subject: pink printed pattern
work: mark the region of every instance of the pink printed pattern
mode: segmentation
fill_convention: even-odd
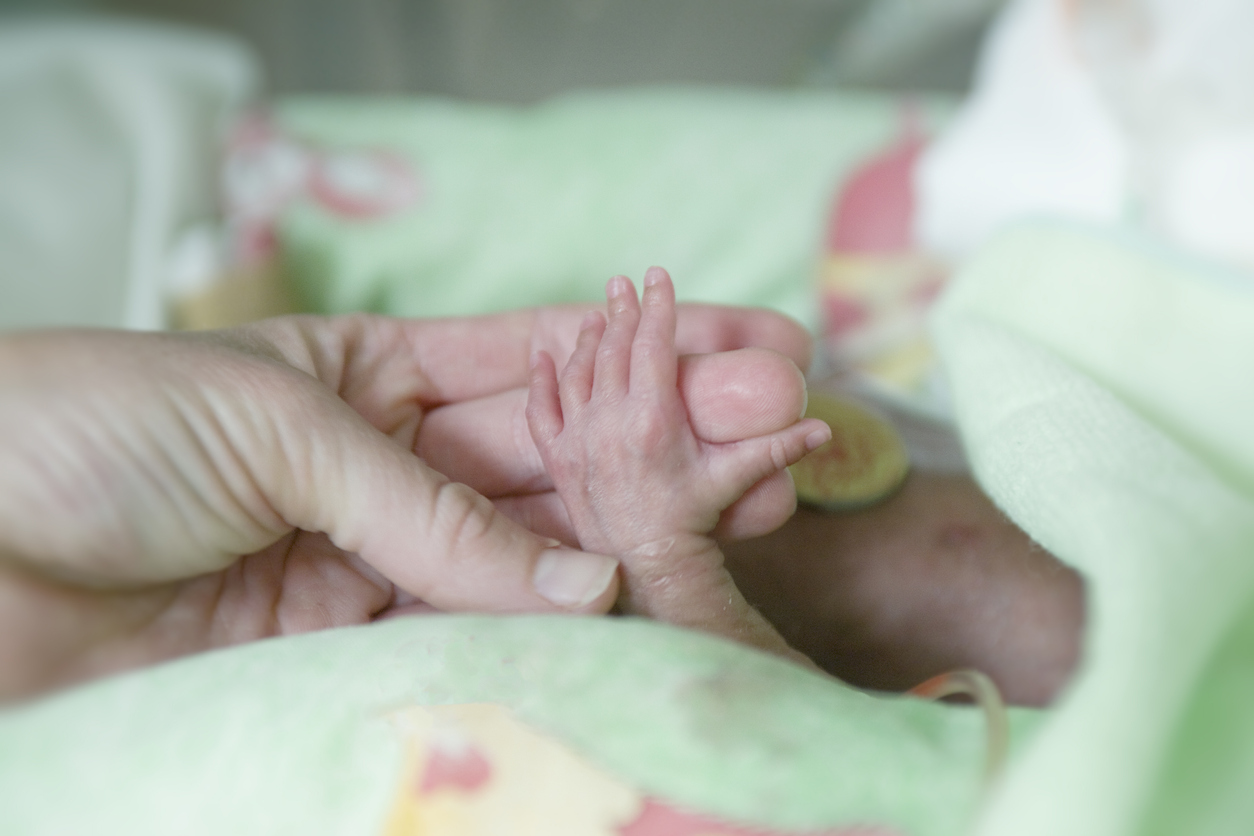
[[[747,827],[733,824],[702,814],[683,811],[652,798],[646,798],[643,810],[638,818],[618,831],[621,836],[899,836],[895,832],[880,827],[856,826],[817,830],[797,831],[788,831]]]
[[[442,746],[434,748],[429,753],[419,788],[419,794],[429,794],[438,790],[451,789],[471,793],[485,785],[491,777],[492,769],[488,760],[477,748],[468,745],[454,747]]]
[[[422,185],[414,164],[401,154],[386,148],[323,148],[285,133],[263,112],[239,121],[228,140],[221,185],[227,221],[230,255],[234,263],[249,266],[272,256],[277,249],[277,227],[283,211],[303,200],[345,220],[366,221],[388,218],[417,206],[422,199]]]

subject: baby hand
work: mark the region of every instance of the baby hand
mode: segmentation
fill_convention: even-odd
[[[533,359],[527,415],[531,433],[584,549],[622,556],[627,609],[661,615],[654,606],[643,605],[654,588],[714,583],[725,607],[727,601],[721,551],[709,536],[722,512],[757,482],[789,465],[828,440],[831,432],[822,421],[799,420],[788,428],[763,436],[724,443],[705,442],[693,432],[678,388],[674,289],[665,271],[655,267],[646,274],[642,307],[633,287],[625,277],[612,278],[607,287],[609,324],[597,312],[585,318],[575,349],[559,379],[552,358],[541,352]]]

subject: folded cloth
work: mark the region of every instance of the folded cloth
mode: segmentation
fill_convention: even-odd
[[[731,642],[639,619],[441,616],[434,615],[258,642],[106,680],[0,714],[0,823],[6,836],[73,833],[122,834],[423,834],[509,833],[566,836],[955,836],[967,832],[982,789],[986,730],[977,711],[905,697],[873,697],[793,664]],[[1037,713],[1013,712],[1012,727],[1027,740]]]
[[[1254,675],[1254,390],[1254,280],[1191,262],[1133,239],[1058,225],[1035,225],[1009,232],[975,256],[940,304],[935,327],[973,472],[993,499],[1041,545],[1085,574],[1089,616],[1082,669],[1029,748],[1012,766],[984,819],[980,834],[1036,834],[1229,833],[1242,831],[1254,817],[1254,713],[1249,708]]]
[[[916,226],[921,242],[937,252],[966,256],[1008,224],[1047,214],[1095,223],[1127,222],[1188,250],[1249,270],[1254,268],[1254,246],[1249,231],[1254,219],[1254,64],[1249,47],[1254,8],[1247,0],[1124,0],[1015,0],[1007,4],[985,42],[973,91],[943,135],[923,153],[917,183],[920,205]]]

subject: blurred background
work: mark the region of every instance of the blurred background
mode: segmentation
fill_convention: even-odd
[[[572,89],[666,83],[689,83],[783,87],[842,84],[961,91],[969,84],[980,38],[1001,0],[576,0],[254,0],[8,0],[0,5],[15,13],[112,14],[195,26],[238,36],[254,50],[264,67],[268,92],[426,93],[512,103],[535,102]]]
[[[984,35],[1003,4],[996,0],[532,0],[4,0],[0,8],[0,214],[0,328],[82,324],[144,328],[222,326],[289,311],[447,315],[597,297],[606,276],[662,263],[674,273],[682,298],[776,307],[819,332],[831,324],[847,332],[848,363],[876,360],[888,376],[918,386],[929,356],[918,347],[923,308],[900,303],[939,282],[938,265],[914,252],[912,176],[925,134],[936,132],[971,85]]]
[[[824,360],[942,412],[926,330],[928,308],[956,270],[1004,227],[1042,216],[1077,223],[1245,273],[1254,265],[1254,50],[1254,3],[1236,0],[773,0],[5,0],[0,5],[0,317],[0,328],[77,324],[148,328],[224,326],[288,311],[440,316],[598,298],[606,277],[662,264],[672,272],[681,298],[770,307],[797,317],[822,340]]]

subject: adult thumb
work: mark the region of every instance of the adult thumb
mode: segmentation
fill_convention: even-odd
[[[293,426],[277,429],[282,443],[261,444],[252,457],[254,477],[275,510],[292,526],[325,533],[341,549],[358,554],[399,587],[439,609],[449,611],[602,613],[612,607],[618,592],[618,561],[612,557],[575,550],[538,536],[498,512],[490,501],[464,484],[454,483],[372,426],[329,390],[313,387],[287,403],[305,402],[289,413]]]

